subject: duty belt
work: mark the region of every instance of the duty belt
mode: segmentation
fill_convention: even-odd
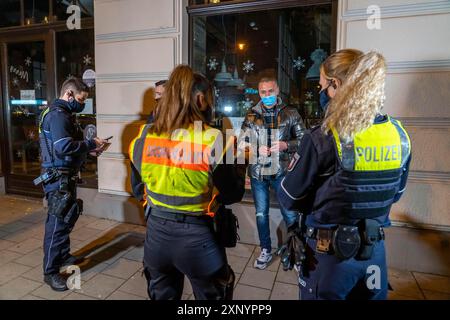
[[[305,236],[312,239],[326,241],[331,241],[334,233],[336,229],[325,229],[321,228],[307,227],[306,229]],[[375,240],[377,241],[383,240],[385,239],[385,235],[383,227],[380,226],[379,230],[378,239]]]
[[[195,224],[202,225],[209,225],[213,222],[212,218],[206,215],[201,215],[195,216],[186,214],[167,211],[164,211],[160,209],[154,208],[149,208],[150,212],[150,216],[152,216],[164,219],[181,223]]]

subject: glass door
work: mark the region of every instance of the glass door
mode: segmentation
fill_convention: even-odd
[[[35,187],[31,181],[40,174],[40,156],[38,123],[40,114],[54,95],[54,83],[51,76],[54,71],[51,61],[51,56],[48,35],[43,36],[15,39],[4,43],[2,52],[3,58],[3,76],[5,93],[3,97],[4,117],[6,124],[6,143],[3,149],[6,157],[6,165],[5,172],[7,192],[30,194],[42,194],[41,186]]]

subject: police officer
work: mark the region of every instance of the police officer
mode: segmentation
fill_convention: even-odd
[[[204,76],[194,73],[190,67],[182,65],[174,69],[168,81],[153,124],[143,126],[140,133],[130,146],[130,158],[132,163],[145,185],[147,206],[146,212],[147,222],[147,231],[144,249],[144,272],[147,278],[149,297],[154,300],[181,299],[185,275],[189,278],[196,299],[207,300],[231,299],[234,285],[234,273],[228,265],[224,246],[220,243],[213,229],[213,216],[218,215],[224,205],[240,201],[244,193],[245,169],[234,165],[219,164],[223,150],[221,132],[208,126],[210,111],[213,101],[212,87]]]
[[[67,290],[66,281],[59,273],[61,266],[74,264],[78,259],[70,254],[70,242],[69,235],[82,209],[82,201],[76,199],[76,180],[80,168],[88,153],[96,154],[102,151],[101,146],[107,141],[97,138],[90,140],[83,140],[81,129],[75,124],[72,114],[83,111],[88,94],[88,88],[84,83],[74,77],[65,81],[62,86],[59,99],[55,100],[53,104],[42,112],[39,123],[39,133],[40,139],[42,175],[35,180],[36,184],[43,183],[43,187],[48,204],[48,214],[45,225],[43,270],[44,274],[44,280],[53,290],[60,291]]]
[[[282,182],[278,196],[281,203],[290,210],[297,209],[306,214],[306,226],[300,236],[306,236],[306,258],[299,274],[300,299],[386,299],[388,283],[384,241],[384,228],[390,225],[389,214],[392,204],[398,201],[405,189],[411,156],[410,151],[411,147],[408,135],[399,121],[380,113],[383,105],[386,63],[382,55],[375,52],[360,54],[346,50],[332,54],[322,66],[322,85],[331,99],[322,127],[315,128],[303,137],[302,148],[291,163],[286,176]],[[340,65],[340,69],[348,69],[342,82],[338,79],[335,67]]]

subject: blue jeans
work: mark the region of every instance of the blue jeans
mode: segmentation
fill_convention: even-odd
[[[276,194],[280,186],[283,176],[276,178],[266,177],[261,181],[251,177],[251,187],[256,209],[256,219],[261,248],[271,250],[270,228],[269,223],[270,193],[270,187]],[[286,210],[280,202],[280,211],[287,226],[289,226],[297,221],[298,217],[298,212]]]

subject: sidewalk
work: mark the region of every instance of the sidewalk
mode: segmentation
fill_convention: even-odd
[[[145,278],[142,274],[143,245],[145,234],[145,227],[90,217],[86,215],[81,216],[71,234],[72,253],[87,255],[87,259],[81,266],[81,289],[63,292],[55,292],[43,283],[42,268],[42,242],[46,215],[40,200],[9,195],[0,197],[0,299],[63,299],[67,300],[88,299],[131,299],[148,299]],[[260,250],[253,245],[239,244],[236,248],[228,250],[229,261],[235,272],[237,279],[234,297],[237,300],[292,300],[298,300],[298,289],[295,271],[283,272],[278,258],[265,270],[254,269],[252,265]],[[394,290],[389,293],[389,299],[443,299],[450,300],[450,278],[436,275],[389,269],[389,280]],[[190,284],[186,280],[183,299],[194,299]]]

